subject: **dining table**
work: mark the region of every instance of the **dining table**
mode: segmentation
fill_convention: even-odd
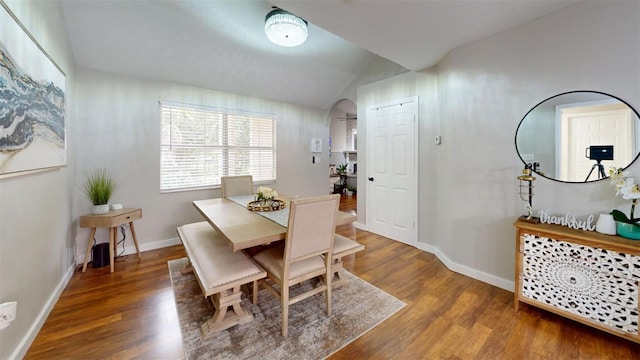
[[[249,210],[246,205],[253,199],[253,195],[245,195],[226,198],[216,198],[193,201],[193,206],[207,221],[214,228],[227,239],[233,251],[238,251],[261,245],[265,245],[285,239],[287,231],[287,224],[289,205],[292,198],[280,195],[277,199],[285,202],[284,209],[264,212],[260,212]],[[356,220],[356,215],[338,210],[336,216],[336,226],[352,223]]]

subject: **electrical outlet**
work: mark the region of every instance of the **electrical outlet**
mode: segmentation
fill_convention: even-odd
[[[0,330],[1,330],[9,326],[12,321],[15,320],[17,307],[17,302],[7,302],[0,305]]]
[[[534,161],[534,154],[521,154],[522,159],[525,161]]]

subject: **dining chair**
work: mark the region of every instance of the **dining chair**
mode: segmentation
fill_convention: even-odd
[[[221,176],[221,197],[226,198],[231,196],[244,195],[248,195],[253,194],[253,186],[252,175],[239,175],[235,176]]]
[[[282,312],[282,322],[281,331],[283,336],[287,336],[289,306],[316,294],[324,292],[327,316],[331,314],[331,282],[333,275],[331,268],[335,226],[335,219],[339,204],[340,194],[329,195],[291,200],[290,205],[287,232],[283,246],[271,248],[258,253],[253,258],[267,273],[267,278],[260,282],[271,292],[280,299]],[[290,287],[316,277],[321,279],[311,290],[290,297]]]

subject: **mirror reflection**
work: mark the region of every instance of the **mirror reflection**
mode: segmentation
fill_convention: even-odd
[[[640,118],[636,110],[617,97],[604,93],[592,91],[573,91],[553,96],[541,102],[529,111],[520,122],[515,138],[517,152],[524,163],[532,165],[532,169],[539,175],[555,180],[567,182],[586,182],[595,181],[608,177],[608,172],[611,166],[624,168],[630,165],[639,154],[640,134],[639,135]]]

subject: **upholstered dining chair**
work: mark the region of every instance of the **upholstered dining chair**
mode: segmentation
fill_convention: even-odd
[[[221,176],[221,197],[225,198],[227,197],[241,195],[248,195],[253,194],[253,186],[252,175],[239,175],[235,176]]]
[[[289,306],[316,294],[324,292],[327,316],[331,314],[331,282],[333,275],[331,268],[336,214],[338,209],[340,194],[322,196],[292,200],[290,204],[287,232],[283,246],[268,249],[253,256],[254,260],[267,272],[267,279],[260,282],[271,292],[280,299],[282,314],[282,324],[281,331],[283,336],[287,336]],[[316,277],[322,280],[316,284],[313,289],[290,297],[290,287]]]

